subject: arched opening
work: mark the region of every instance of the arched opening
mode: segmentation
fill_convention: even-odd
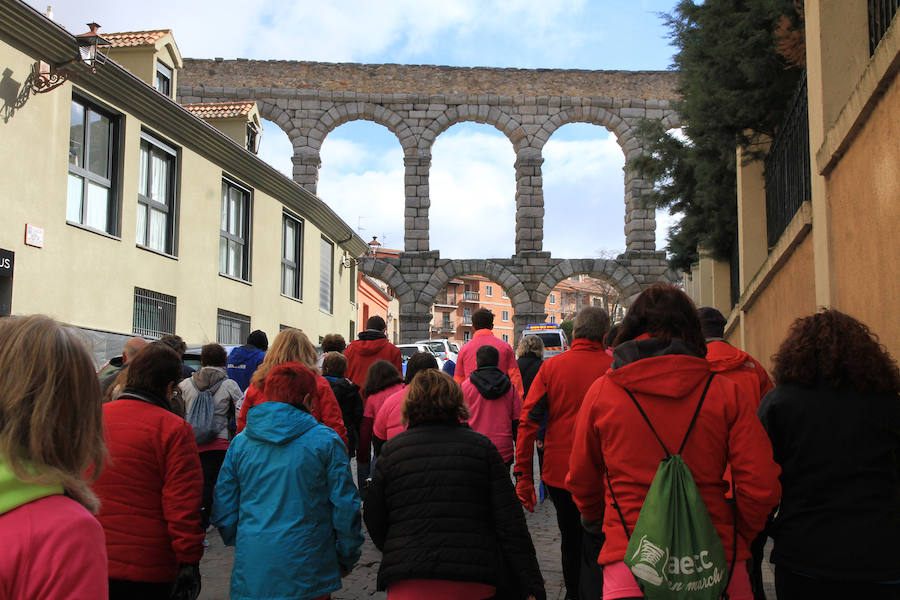
[[[404,173],[403,152],[397,137],[384,126],[368,121],[350,121],[331,131],[323,142],[320,154],[322,165],[320,169],[317,193],[344,221],[366,239],[376,236],[384,248],[402,249],[404,245]]]
[[[610,317],[612,323],[620,322],[624,318],[625,310],[625,297],[620,290],[609,281],[605,276],[589,273],[579,273],[568,277],[558,282],[548,295],[545,301],[545,311],[547,315],[547,321],[551,323],[562,323],[573,320],[576,314],[583,308],[590,306],[595,306],[604,309]]]
[[[433,146],[429,185],[431,204],[429,215],[431,248],[440,251],[442,256],[457,258],[483,258],[509,256],[514,253],[515,237],[515,152],[508,138],[491,125],[471,123],[458,123],[439,135]]]
[[[293,154],[293,147],[289,137],[276,123],[265,119],[261,119],[263,132],[259,140],[258,157],[290,178],[292,177],[293,164],[291,159]]]
[[[544,250],[559,258],[592,257],[613,258],[625,250],[624,222],[625,218],[623,169],[625,165],[625,157],[615,135],[601,126],[584,123],[569,123],[557,129],[543,147],[542,155],[545,160],[542,167],[544,206]]]
[[[478,275],[466,275],[452,278],[437,295],[432,306],[431,339],[443,338],[459,347],[471,339],[474,332],[472,324],[472,315],[478,308],[485,308],[494,312],[494,334],[512,345],[514,341],[514,312],[510,298],[501,285],[488,278]]]

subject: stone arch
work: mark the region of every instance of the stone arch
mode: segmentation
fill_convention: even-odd
[[[305,146],[318,152],[324,140],[333,130],[347,122],[358,120],[365,120],[374,122],[387,128],[396,136],[403,150],[405,155],[415,155],[417,144],[416,136],[405,121],[395,112],[381,105],[367,102],[349,102],[335,105],[326,111],[318,118],[316,123],[307,133],[307,142]]]
[[[549,269],[538,284],[532,295],[533,301],[543,307],[549,293],[563,280],[574,275],[584,274],[604,280],[613,286],[622,295],[624,306],[628,306],[643,288],[627,263],[619,260],[603,259],[568,259],[561,261]]]
[[[616,135],[617,141],[627,158],[628,152],[627,145],[634,137],[631,127],[622,117],[604,108],[596,106],[575,106],[565,108],[548,118],[534,136],[534,147],[541,152],[546,143],[557,130],[564,125],[574,123],[587,123],[602,126]]]
[[[415,296],[415,292],[406,280],[403,274],[392,263],[382,259],[369,257],[362,260],[358,263],[358,269],[362,273],[385,282],[393,289],[401,305],[408,304],[414,302]]]
[[[498,107],[484,104],[478,105],[461,104],[447,108],[444,112],[433,120],[421,135],[418,143],[420,151],[429,151],[439,135],[454,125],[463,122],[473,122],[491,125],[504,134],[513,146],[514,151],[518,152],[519,148],[527,145],[529,139],[524,129],[517,119]]]
[[[463,259],[447,261],[435,270],[422,290],[416,304],[416,311],[421,312],[430,311],[435,298],[451,279],[467,275],[478,275],[483,276],[495,282],[501,286],[509,297],[514,307],[518,296],[524,295],[521,299],[528,300],[528,292],[524,284],[519,277],[505,266],[488,259]]]

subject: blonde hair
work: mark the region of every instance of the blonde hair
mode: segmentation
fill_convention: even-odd
[[[99,474],[105,457],[99,384],[89,354],[74,330],[42,315],[0,318],[0,408],[0,457],[19,480],[45,484],[61,484],[68,494],[91,511],[96,512],[100,503],[82,476],[89,470],[95,479]]]
[[[545,347],[541,338],[536,335],[524,335],[521,339],[516,350],[516,357],[520,358],[529,353],[534,353],[537,357],[542,359]]]
[[[405,425],[427,422],[455,422],[468,419],[469,413],[461,388],[457,382],[447,374],[435,369],[425,369],[418,372],[407,387],[402,406],[402,421]]]
[[[274,367],[287,362],[299,362],[311,370],[315,374],[320,374],[317,367],[318,357],[316,349],[302,330],[294,328],[288,328],[283,330],[278,334],[268,350],[262,363],[256,370],[250,382],[263,390],[265,379]]]

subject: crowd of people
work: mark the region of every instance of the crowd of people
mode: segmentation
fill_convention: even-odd
[[[900,374],[896,362],[864,324],[834,309],[797,319],[772,360],[774,383],[760,361],[725,341],[725,319],[717,309],[696,307],[680,288],[658,284],[640,293],[616,326],[601,308],[585,307],[575,317],[570,350],[545,360],[539,336],[524,336],[515,350],[493,334],[493,313],[482,308],[473,313],[474,338],[460,349],[452,376],[440,371],[433,353],[416,352],[404,367],[380,317],[371,317],[356,341],[332,333],[321,341],[321,356],[303,330],[286,328],[271,341],[259,330],[229,353],[217,343],[202,346],[198,371],[184,365],[185,343],[175,334],[153,342],[134,337],[98,374],[77,330],[40,315],[0,318],[0,597],[15,600],[58,599],[196,600],[202,586],[200,563],[211,527],[234,549],[230,598],[327,600],[360,559],[365,530],[382,555],[375,585],[393,600],[545,600],[547,592],[525,516],[547,494],[555,509],[567,600],[650,598],[653,577],[635,567],[635,542],[646,556],[654,556],[634,534],[648,521],[644,507],[664,465],[674,457],[685,464],[728,564],[722,588],[732,600],[764,599],[761,570],[766,539],[773,538],[777,598],[900,598],[900,552],[891,541],[900,535]],[[667,556],[659,566],[662,578],[702,570],[703,558]]]

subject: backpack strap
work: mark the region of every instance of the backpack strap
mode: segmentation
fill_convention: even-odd
[[[698,417],[712,380],[716,373],[711,373],[707,381],[689,425],[677,454],[681,454]],[[671,454],[652,425],[651,421],[631,391],[627,388],[623,388],[635,405],[643,418],[663,449],[668,458]]]
[[[626,535],[626,540],[630,540],[631,534],[628,529],[627,525],[625,521],[623,513],[616,499],[612,486],[611,481],[609,477],[608,470],[606,470],[605,475],[608,489],[609,489],[613,505],[616,510],[618,514],[624,530]]]

